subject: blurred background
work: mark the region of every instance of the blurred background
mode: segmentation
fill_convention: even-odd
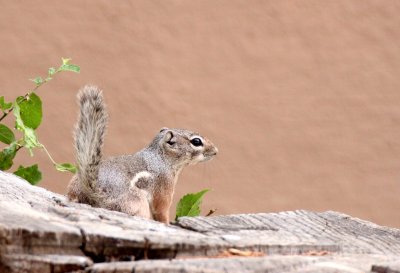
[[[216,207],[217,214],[267,212],[301,209],[320,211],[335,210],[384,225],[400,227],[400,2],[387,0],[287,1],[206,0],[202,1],[114,1],[98,0],[40,1],[2,1],[0,20],[0,95],[4,95],[7,101],[24,94],[35,85],[27,79],[46,75],[48,67],[60,65],[60,57],[69,57],[82,68],[80,74],[64,73],[37,91],[43,100],[44,116],[38,137],[58,162],[73,162],[72,133],[77,114],[76,95],[78,89],[86,83],[96,84],[104,90],[110,116],[110,120],[105,147],[105,155],[129,154],[143,148],[163,126],[195,130],[208,137],[218,146],[220,153],[215,160],[184,169],[176,189],[175,202],[185,193],[211,188],[203,203],[203,212]],[[16,165],[38,163],[44,176],[39,186],[64,194],[71,175],[55,171],[44,152],[37,150],[33,159],[22,149],[15,160]]]

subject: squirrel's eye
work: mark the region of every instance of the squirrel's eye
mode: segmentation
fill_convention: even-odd
[[[203,144],[201,139],[199,138],[194,138],[190,140],[191,144],[192,144],[197,147],[198,146],[202,146]]]

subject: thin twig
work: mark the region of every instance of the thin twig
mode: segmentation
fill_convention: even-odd
[[[18,104],[26,100],[32,92],[34,92],[40,87],[51,80],[47,79],[45,79],[43,82],[38,85],[31,91],[26,94],[25,95],[23,99],[16,103],[18,103]],[[0,122],[11,112],[13,111],[14,107],[11,107],[7,112],[3,112],[3,114],[0,118]],[[51,76],[51,79],[53,79],[56,74],[60,72],[58,68],[55,73]]]
[[[206,217],[210,216],[216,212],[218,210],[216,209],[210,209],[210,211],[205,215]]]
[[[7,112],[3,112],[3,114],[0,119],[1,122],[8,114],[8,112],[6,113]]]
[[[57,164],[52,157],[44,145],[41,144],[41,148],[43,148],[46,153],[54,165],[58,165]]]

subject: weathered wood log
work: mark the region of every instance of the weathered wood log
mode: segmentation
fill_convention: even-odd
[[[278,273],[285,272],[331,272],[358,273],[369,272],[371,268],[371,262],[390,264],[399,259],[399,256],[371,255],[335,255],[319,257],[301,256],[290,256],[276,255],[265,257],[233,258],[210,259],[204,258],[179,260],[181,259],[169,260],[126,262],[98,263],[91,267],[89,273],[127,272],[144,273],[157,272],[161,273],[168,272],[214,272],[240,273],[255,272],[274,272]],[[373,271],[376,272],[383,272],[388,273],[397,271]]]
[[[175,225],[168,225],[131,216],[121,213],[69,202],[65,197],[31,185],[25,181],[11,174],[0,172],[0,272],[133,272],[226,272],[282,272],[286,271],[301,272],[400,272],[398,261],[400,254],[400,230],[381,226],[336,212],[320,212],[300,211],[190,218],[186,217],[180,218]]]
[[[181,227],[212,236],[221,236],[231,242],[237,247],[248,247],[249,243],[254,247],[265,252],[277,254],[297,254],[306,251],[307,245],[319,249],[326,249],[333,252],[344,253],[393,254],[400,255],[400,230],[383,227],[343,214],[335,212],[328,212],[318,213],[307,211],[292,211],[277,213],[266,213],[210,217],[182,218],[178,222]],[[280,246],[275,250],[273,246]],[[263,244],[268,241],[268,245]],[[290,246],[287,250],[285,246]]]

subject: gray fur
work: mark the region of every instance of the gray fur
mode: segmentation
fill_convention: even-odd
[[[95,189],[96,189],[96,182],[98,179],[99,165],[102,158],[102,150],[108,117],[101,90],[94,86],[87,85],[78,92],[78,102],[80,106],[80,111],[75,130],[75,146],[78,168],[77,177],[82,185],[83,199],[79,201],[95,205],[98,200]]]
[[[192,131],[177,129],[162,128],[147,147],[135,154],[118,156],[102,160],[102,149],[107,121],[107,116],[101,92],[95,86],[85,86],[78,95],[81,108],[75,135],[77,158],[79,170],[76,176],[72,179],[68,188],[68,197],[72,200],[127,213],[164,222],[169,222],[168,213],[171,204],[175,186],[180,173],[185,166],[207,160],[215,156],[218,150],[209,140]],[[201,147],[195,147],[189,141],[198,135],[204,142]]]

